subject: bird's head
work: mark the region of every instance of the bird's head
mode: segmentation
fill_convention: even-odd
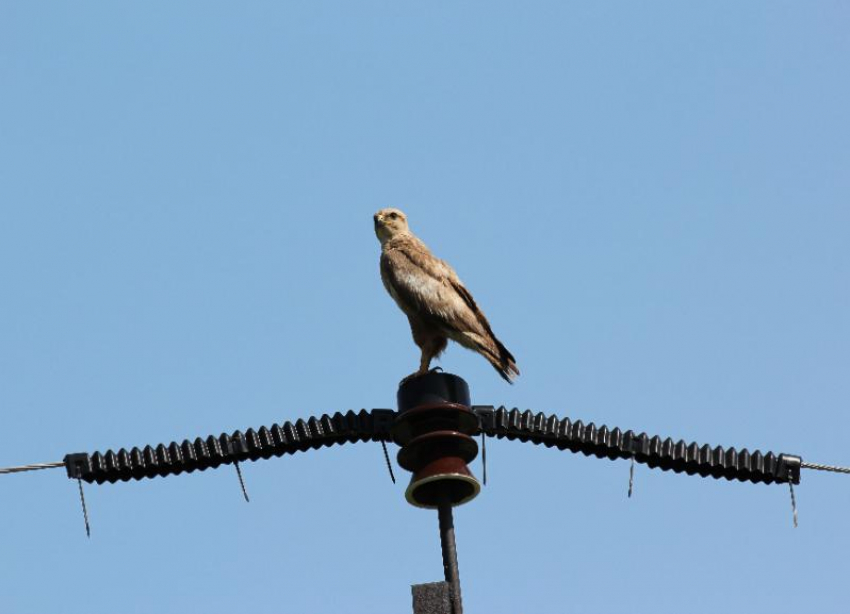
[[[375,233],[382,245],[387,241],[398,235],[409,232],[406,214],[399,210],[394,208],[385,208],[375,213],[374,218]]]

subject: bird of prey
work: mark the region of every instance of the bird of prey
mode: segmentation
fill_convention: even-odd
[[[430,362],[445,350],[448,338],[482,355],[504,379],[511,383],[519,373],[514,357],[495,336],[486,317],[450,265],[432,254],[428,247],[410,231],[405,213],[397,209],[388,208],[378,211],[374,216],[375,232],[381,244],[380,270],[383,283],[388,292],[409,319],[413,340],[421,350],[420,368],[406,379],[429,373]]]

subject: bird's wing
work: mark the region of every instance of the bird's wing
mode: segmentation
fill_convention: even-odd
[[[446,265],[451,273],[451,282],[454,289],[464,300],[475,317],[479,326],[484,330],[480,333],[474,331],[470,339],[472,347],[478,349],[491,363],[505,380],[511,383],[519,373],[514,357],[494,334],[486,317],[478,307],[470,292],[465,288],[451,268]],[[469,343],[461,341],[465,346],[470,347]]]
[[[489,326],[482,326],[479,317],[484,318],[471,295],[460,282],[451,267],[431,254],[425,246],[412,240],[398,243],[381,255],[381,274],[388,291],[406,312],[412,312],[436,324],[458,332],[468,330],[484,332]]]
[[[457,319],[470,320],[472,315],[466,302],[452,286],[444,263],[430,254],[424,246],[420,246],[412,241],[398,243],[381,255],[381,276],[388,291],[403,310],[408,314],[412,312],[436,324],[445,326],[452,322],[454,327],[458,324]]]

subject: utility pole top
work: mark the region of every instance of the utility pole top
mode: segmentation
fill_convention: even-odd
[[[398,414],[390,431],[394,440],[401,448],[397,458],[399,465],[413,474],[405,495],[408,502],[417,507],[438,510],[439,523],[445,582],[449,589],[451,609],[442,614],[463,614],[452,508],[471,500],[479,494],[481,486],[467,465],[478,455],[478,446],[472,435],[479,430],[479,419],[470,408],[469,388],[463,379],[453,374],[431,372],[426,375],[401,382],[398,392]],[[424,595],[433,592],[422,589],[419,594]],[[432,608],[439,600],[430,602]]]

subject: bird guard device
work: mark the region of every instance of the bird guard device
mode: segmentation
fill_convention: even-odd
[[[417,507],[435,509],[446,503],[453,507],[471,501],[480,491],[480,484],[467,465],[478,455],[478,444],[472,436],[479,430],[479,418],[470,408],[470,395],[468,386],[462,378],[451,374],[433,372],[423,376],[409,379],[400,385],[397,395],[399,413],[391,429],[392,438],[401,448],[397,458],[399,465],[413,474],[405,495],[408,502]]]

